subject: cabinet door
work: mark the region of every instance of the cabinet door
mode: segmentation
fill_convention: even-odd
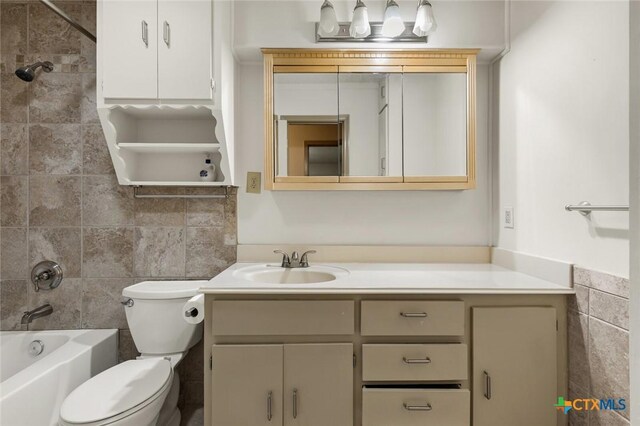
[[[554,307],[525,307],[485,308],[473,308],[473,426],[517,425],[522,426],[555,426],[557,422],[557,411],[554,406],[558,396],[557,391],[556,314]]]
[[[101,58],[103,93],[104,98],[157,98],[157,0],[126,1],[118,0],[100,2],[102,10],[101,20],[99,24],[102,28],[98,41],[101,45]]]
[[[213,364],[212,373],[212,424],[216,426],[273,426],[282,425],[282,389],[283,367],[283,345],[214,345],[212,349]]]
[[[211,99],[212,91],[211,84],[212,68],[212,2],[207,0],[158,0],[158,53],[159,95],[160,99]]]
[[[353,344],[293,344],[284,346],[284,425],[289,426],[353,426]]]

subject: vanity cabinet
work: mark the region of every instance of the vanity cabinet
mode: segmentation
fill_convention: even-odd
[[[566,426],[567,419],[553,407],[557,396],[566,394],[566,303],[563,295],[459,295],[293,294],[216,294],[206,296],[205,358],[212,368],[205,370],[205,425],[210,426],[478,426],[514,425],[523,426]]]
[[[258,425],[311,426],[324,426],[329,425],[344,426],[353,425],[353,345],[345,343],[333,344],[323,344],[247,345],[212,345],[212,424],[219,426]]]
[[[556,426],[558,411],[552,408],[557,399],[558,371],[556,366],[557,350],[557,335],[556,310],[550,307],[478,307],[472,309],[473,333],[473,426],[513,425],[526,426]]]
[[[117,1],[102,1],[102,16],[101,25],[107,28],[117,28],[117,31],[103,31],[101,35],[102,53],[102,90],[104,98],[150,99],[192,99],[207,100],[212,98],[212,3],[208,1],[145,0],[133,2]]]

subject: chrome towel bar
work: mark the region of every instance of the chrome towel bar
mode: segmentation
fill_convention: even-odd
[[[139,187],[135,186],[134,189],[134,198],[141,199],[164,199],[168,198],[187,199],[222,199],[227,198],[231,195],[228,187],[224,186],[225,194],[159,194],[139,194]]]
[[[592,205],[587,201],[583,201],[576,205],[566,205],[565,208],[566,211],[576,211],[585,216],[589,216],[592,211],[629,211],[629,206],[619,205]]]

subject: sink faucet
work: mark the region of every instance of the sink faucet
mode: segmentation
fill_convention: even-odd
[[[22,315],[21,324],[30,324],[34,320],[42,317],[47,316],[53,313],[53,307],[48,303],[29,311],[25,311],[23,317]]]
[[[313,254],[317,252],[314,250],[305,251],[300,257],[296,250],[290,256],[286,253],[281,250],[275,250],[274,253],[283,255],[281,267],[286,268],[304,268],[309,267],[308,258],[308,254]]]

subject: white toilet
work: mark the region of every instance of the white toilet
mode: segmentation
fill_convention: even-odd
[[[121,363],[95,376],[75,389],[64,401],[60,409],[59,426],[99,426],[103,425],[126,426],[180,426],[180,413],[177,407],[179,389],[179,378],[174,369],[186,354],[202,337],[202,323],[193,326],[185,321],[184,305],[207,281],[147,281],[125,288],[123,293],[127,321],[136,346],[141,355],[137,359]]]

